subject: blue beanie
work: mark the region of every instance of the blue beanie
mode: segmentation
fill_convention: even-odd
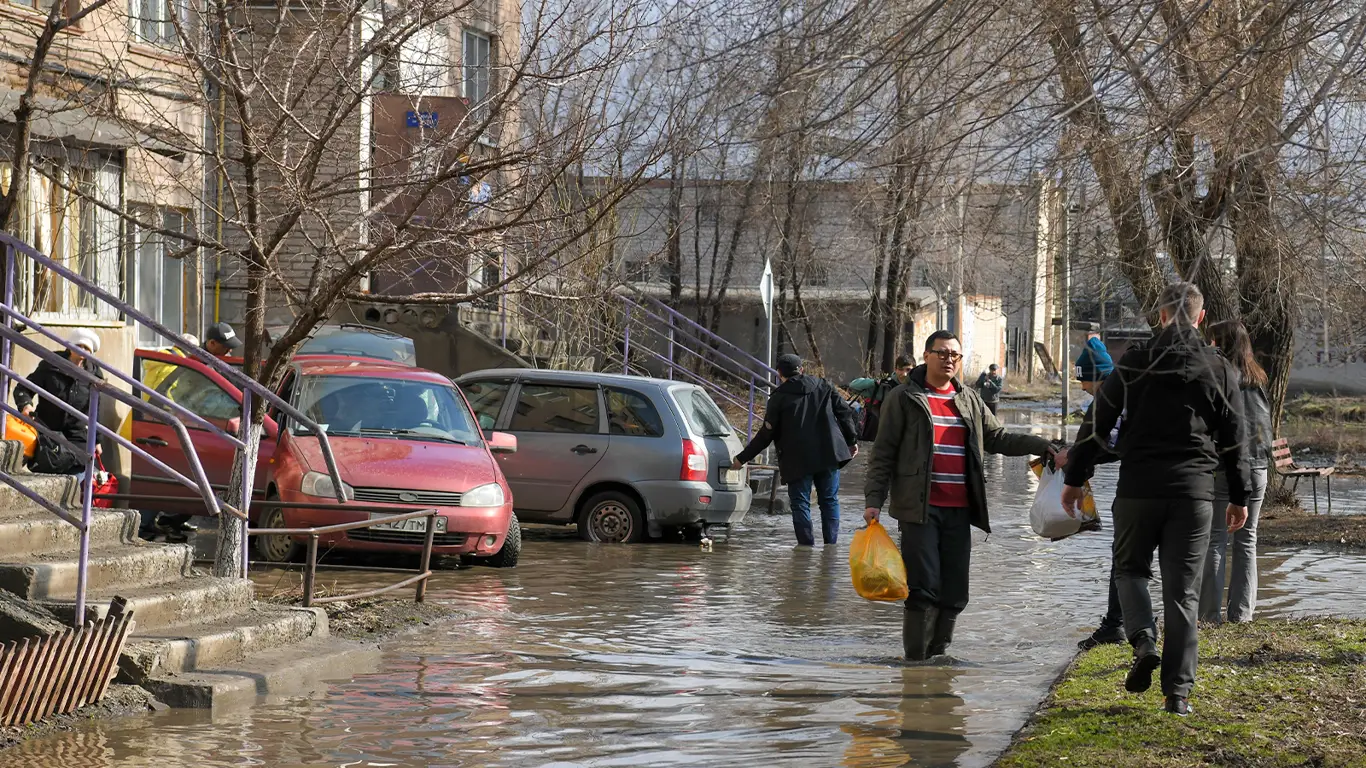
[[[1087,341],[1075,363],[1075,379],[1084,382],[1096,382],[1105,379],[1114,369],[1114,363],[1103,343],[1098,339],[1092,338]]]

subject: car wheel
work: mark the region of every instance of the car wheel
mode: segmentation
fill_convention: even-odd
[[[508,530],[502,546],[499,551],[492,556],[476,560],[477,563],[498,568],[511,568],[516,566],[519,562],[522,545],[520,525],[514,512],[510,517]]]
[[[646,527],[643,513],[638,502],[622,492],[603,492],[588,499],[578,523],[580,537],[587,541],[603,543],[633,543],[643,541],[646,537]]]
[[[302,545],[287,535],[263,535],[254,537],[253,545],[259,559],[270,562],[289,562],[297,559],[302,551]],[[263,502],[263,509],[258,519],[258,525],[263,528],[284,528],[288,527],[284,519],[282,508],[269,506],[269,501],[278,500],[278,496],[272,490]]]

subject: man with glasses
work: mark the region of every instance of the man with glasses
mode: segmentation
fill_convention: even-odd
[[[930,335],[925,344],[925,363],[909,372],[907,383],[894,390],[885,403],[865,482],[865,521],[878,520],[882,505],[890,498],[890,513],[899,523],[909,589],[903,621],[903,643],[906,660],[920,660],[944,654],[952,640],[956,618],[968,602],[971,526],[990,532],[984,477],[984,451],[1006,455],[1052,455],[1057,466],[1066,465],[1066,450],[1056,450],[1044,437],[1007,433],[973,388],[964,386],[957,378],[963,358],[960,342],[952,332],[941,330]]]

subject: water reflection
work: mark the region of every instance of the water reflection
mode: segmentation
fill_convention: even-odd
[[[280,702],[216,716],[180,712],[111,723],[95,723],[0,754],[0,765],[33,768],[128,766],[216,768],[223,766],[626,766],[979,766],[988,764],[1018,728],[1104,607],[1110,532],[1055,543],[1038,540],[1028,528],[1028,511],[1036,483],[1022,459],[996,457],[988,466],[995,532],[974,535],[972,601],[960,621],[954,651],[963,661],[952,667],[907,667],[899,663],[901,607],[861,601],[848,585],[847,542],[859,523],[858,473],[847,478],[840,546],[793,549],[789,520],[758,515],[711,554],[682,543],[610,548],[585,544],[562,531],[529,530],[523,565],[512,571],[480,569],[439,573],[428,595],[467,611],[469,617],[392,645],[381,671],[333,685],[316,699]],[[1366,583],[1366,559],[1323,553],[1264,552],[1260,615],[1360,612]],[[1095,482],[1100,507],[1109,510],[1115,468],[1102,466]],[[350,574],[336,578],[353,587],[365,578]]]

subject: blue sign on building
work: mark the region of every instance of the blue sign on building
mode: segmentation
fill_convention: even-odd
[[[434,111],[420,111],[410,110],[406,112],[406,126],[412,128],[436,128],[438,121],[438,112]]]

